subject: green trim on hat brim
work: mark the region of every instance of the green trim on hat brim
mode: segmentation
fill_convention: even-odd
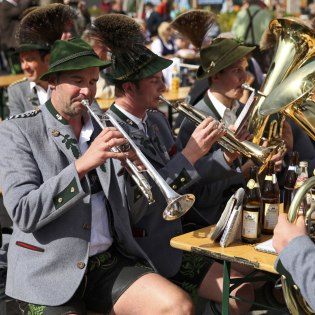
[[[209,69],[205,71],[202,66],[199,66],[199,67],[196,74],[196,79],[201,80],[210,77],[224,69],[230,66],[253,51],[256,47],[238,46],[231,53],[227,54],[225,59],[224,57],[216,63],[214,67]],[[203,49],[207,50],[207,47]]]
[[[81,70],[88,68],[97,67],[99,67],[101,70],[110,66],[112,62],[108,61],[104,61],[99,59],[96,55],[92,54],[92,55],[82,57],[73,58],[63,63],[61,63],[52,68],[47,72],[40,77],[40,80],[47,81],[50,75],[66,71]],[[78,62],[73,62],[76,58]]]
[[[169,67],[173,62],[172,60],[161,57],[157,55],[156,55],[151,59],[150,59],[148,63],[143,63],[139,66],[137,70],[133,71],[130,72],[132,73],[127,73],[123,75],[118,76],[118,74],[114,72],[116,71],[115,70],[113,66],[112,69],[111,73],[106,73],[106,78],[112,83],[119,82],[138,81],[144,79],[153,75]]]

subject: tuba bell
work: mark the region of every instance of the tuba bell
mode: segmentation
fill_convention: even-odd
[[[266,116],[274,113],[279,112],[295,121],[299,125],[303,128],[310,137],[315,141],[315,104],[313,99],[315,83],[315,60],[308,63],[293,73],[276,87],[266,98],[262,103],[260,109],[261,115]]]
[[[271,20],[269,27],[269,31],[275,36],[276,44],[275,53],[264,82],[260,90],[264,95],[268,95],[275,88],[286,78],[307,63],[315,54],[315,32],[299,19],[292,17],[287,17]],[[258,96],[253,107],[254,107],[249,120],[248,130],[254,135],[253,142],[259,144],[264,137],[264,133],[270,117],[263,114],[261,108],[262,103],[266,103],[265,97],[261,96]],[[281,138],[281,134],[275,135],[273,130],[272,131],[273,137]],[[281,130],[281,126],[278,126],[277,130]],[[276,126],[271,125],[274,129]],[[271,107],[273,105],[269,103]]]
[[[287,306],[289,310],[292,315],[304,315],[315,314],[315,312],[308,304],[301,294],[299,289],[292,279],[289,273],[285,270],[281,264],[278,271],[281,275],[281,279],[284,296]],[[293,223],[295,222],[299,213],[300,206],[304,199],[305,199],[305,195],[309,194],[311,188],[315,186],[315,177],[311,177],[300,187],[293,199],[289,209],[288,216],[288,220]],[[315,202],[311,201],[309,207],[305,211],[305,215],[306,219],[305,221],[309,236],[314,242],[314,220],[312,220],[312,215],[315,210]]]

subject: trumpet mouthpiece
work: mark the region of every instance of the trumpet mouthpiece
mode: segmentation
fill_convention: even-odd
[[[86,107],[89,107],[89,101],[87,99],[83,99],[81,102],[82,105]]]
[[[243,83],[241,86],[244,90],[248,90],[255,93],[255,95],[259,95],[265,97],[267,96],[261,92],[260,91],[253,88],[249,85],[247,83]]]

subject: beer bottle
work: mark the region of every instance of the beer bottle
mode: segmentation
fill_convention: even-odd
[[[298,164],[299,154],[297,151],[293,151],[290,156],[289,165],[285,176],[284,189],[284,200],[283,198],[284,206],[284,213],[288,213],[288,212],[293,196],[294,187],[298,176]]]
[[[179,72],[176,66],[177,65],[175,65],[172,71],[171,86],[171,91],[174,92],[178,92],[180,84],[180,79]]]
[[[262,183],[261,192],[262,206],[263,210],[262,221],[262,234],[273,234],[274,227],[277,223],[278,219],[280,203],[280,192],[278,183],[275,171],[275,165],[274,161],[269,161],[264,179]]]
[[[250,178],[245,189],[245,193],[243,202],[242,217],[242,241],[251,244],[259,242],[261,237],[261,231],[262,207],[260,189],[258,179],[258,166],[253,166],[250,170]]]

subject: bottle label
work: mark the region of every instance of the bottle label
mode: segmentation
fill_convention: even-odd
[[[266,181],[272,181],[273,179],[272,175],[266,175],[265,178]]]
[[[291,171],[297,172],[297,166],[290,165],[288,168],[288,171],[293,170]]]
[[[308,178],[305,174],[300,174],[302,175],[299,175],[296,181],[294,189],[296,189],[300,188],[303,184]]]
[[[277,223],[278,219],[280,204],[273,204],[265,203],[264,208],[264,224],[263,228],[267,230],[273,230],[275,227]]]
[[[243,210],[242,236],[246,238],[251,238],[255,239],[258,238],[258,232],[259,216],[259,212],[254,212],[246,210]],[[257,211],[259,211],[260,207],[257,207]]]

